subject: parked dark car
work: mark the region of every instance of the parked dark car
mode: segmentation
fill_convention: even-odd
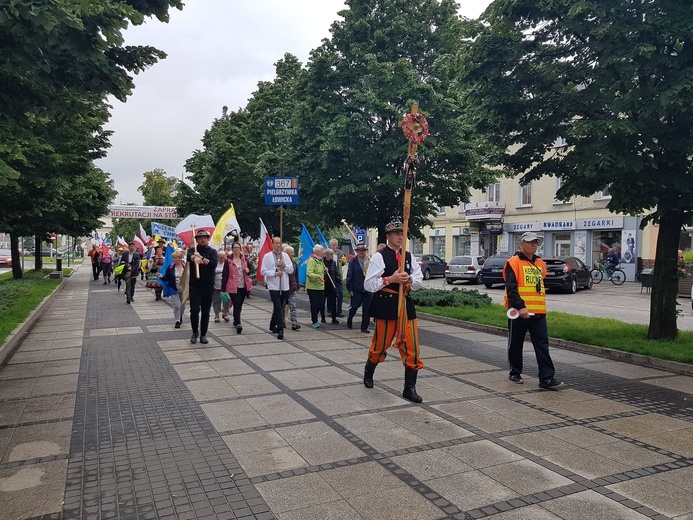
[[[467,280],[476,284],[480,283],[480,273],[484,262],[484,258],[480,256],[468,256],[463,255],[452,257],[448,263],[445,273],[445,279],[448,284],[452,284],[456,281],[461,280]]]
[[[447,264],[446,262],[436,255],[430,254],[425,254],[423,255],[417,255],[413,258],[419,263],[424,279],[427,280],[432,276],[445,276],[445,271]]]
[[[580,288],[591,289],[593,284],[592,278],[590,274],[590,269],[583,261],[578,258],[570,256],[543,259],[547,266],[547,275],[544,281],[546,289],[558,289],[566,292],[575,293]]]
[[[7,249],[0,249],[0,266],[7,267],[11,267],[12,262],[11,259],[11,250]]]
[[[491,288],[495,284],[505,284],[503,277],[503,268],[507,260],[512,255],[505,253],[507,254],[500,254],[491,256],[487,258],[481,270],[481,281],[487,288]]]

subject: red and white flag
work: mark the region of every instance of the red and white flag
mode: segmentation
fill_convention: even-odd
[[[120,236],[118,236],[117,241],[117,245],[121,247],[126,248],[128,247],[128,244],[126,240]]]
[[[143,255],[144,255],[146,248],[145,244],[141,238],[135,235],[134,237],[134,241],[142,256]]]
[[[139,223],[139,229],[140,237],[145,246],[149,246],[152,244],[153,240],[146,232],[143,227]]]
[[[258,255],[258,261],[256,271],[256,279],[263,282],[264,278],[261,274],[261,269],[263,257],[268,253],[272,251],[272,238],[265,227],[264,222],[260,218],[260,224],[261,228],[260,233],[260,249]]]
[[[194,236],[192,231],[194,225],[195,232],[199,231],[203,229],[208,231],[212,235],[215,230],[215,224],[211,216],[212,215],[200,215],[192,214],[185,217],[175,228],[175,233],[187,247],[191,247],[194,242]]]

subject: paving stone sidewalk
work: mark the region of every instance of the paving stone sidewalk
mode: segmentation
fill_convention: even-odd
[[[507,381],[504,338],[420,319],[420,335],[424,363],[417,387],[425,402],[418,406],[401,399],[403,368],[395,352],[375,371],[376,388],[366,390],[361,380],[369,336],[341,325],[310,328],[306,304],[299,312],[301,331],[287,331],[283,342],[268,332],[271,305],[261,287],[245,305],[243,334],[238,335],[227,323],[211,324],[208,345],[189,345],[190,323],[174,330],[171,309],[141,285],[131,306],[114,286],[93,282],[87,265],[77,269],[0,373],[0,519],[10,519],[354,519],[586,519],[693,518],[693,378],[556,349],[553,354],[558,374],[569,386],[563,391],[538,390],[532,348],[526,347],[524,386]]]

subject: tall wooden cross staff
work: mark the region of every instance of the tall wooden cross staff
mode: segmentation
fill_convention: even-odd
[[[399,269],[400,273],[405,271],[406,249],[408,234],[408,222],[410,217],[411,203],[411,196],[416,174],[416,166],[418,162],[417,152],[418,144],[424,141],[428,134],[428,124],[423,114],[419,113],[417,105],[413,105],[410,112],[399,124],[408,140],[409,139],[407,157],[404,167],[405,177],[402,227],[403,231],[403,239]],[[400,284],[398,302],[398,330],[395,345],[404,343],[405,339],[407,319],[406,300],[408,288],[405,293],[405,284]]]

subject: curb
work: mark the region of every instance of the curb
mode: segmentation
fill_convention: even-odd
[[[17,327],[6,339],[4,343],[0,346],[0,368],[4,367],[8,362],[12,356],[21,345],[28,333],[33,327],[36,321],[45,314],[48,304],[52,300],[54,296],[61,292],[69,281],[71,277],[63,277],[61,282],[52,293],[46,296],[35,309],[32,310],[24,322]],[[74,273],[78,268],[72,267]]]
[[[615,361],[623,362],[656,369],[663,370],[682,375],[693,376],[693,365],[650,357],[644,355],[627,352],[550,337],[551,347],[592,355]],[[460,320],[452,318],[428,314],[421,311],[417,308],[417,314],[430,321],[455,326],[466,329],[507,337],[507,329],[499,327]]]

